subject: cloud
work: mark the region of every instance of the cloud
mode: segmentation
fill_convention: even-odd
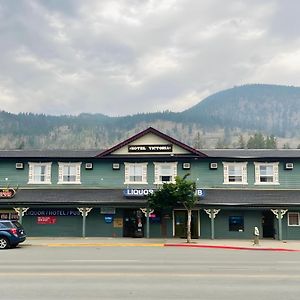
[[[22,111],[51,114],[78,114],[82,112],[101,113],[112,115],[122,115],[165,110],[180,111],[195,105],[205,97],[215,92],[241,84],[250,83],[274,83],[290,85],[300,85],[298,65],[300,40],[298,36],[299,20],[296,13],[300,7],[297,1],[291,0],[288,5],[278,0],[229,1],[205,0],[201,1],[155,0],[95,0],[83,1],[73,0],[23,1],[12,0],[0,2],[1,49],[0,64],[0,109],[16,113]]]

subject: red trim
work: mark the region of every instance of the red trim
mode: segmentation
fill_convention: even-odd
[[[111,148],[104,151],[96,156],[98,158],[106,156],[119,149],[138,139],[143,136],[149,133],[152,133],[176,145],[200,157],[207,157],[207,155],[183,143],[159,131],[151,127],[148,128],[120,143]]]

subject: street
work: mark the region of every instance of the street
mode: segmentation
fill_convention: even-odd
[[[0,251],[1,267],[0,273],[1,299],[108,299],[237,299],[297,299],[300,291],[300,252],[242,251],[234,250],[167,247],[72,247],[22,246],[16,249]]]

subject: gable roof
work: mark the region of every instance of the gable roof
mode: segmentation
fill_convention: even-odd
[[[111,148],[104,151],[95,157],[101,158],[100,157],[110,156],[108,155],[112,154],[115,151],[125,146],[142,137],[150,133],[151,133],[158,136],[167,141],[180,147],[193,154],[194,154],[199,157],[207,157],[207,155],[183,143],[151,127],[150,127],[142,131],[135,135],[120,143],[116,145]]]

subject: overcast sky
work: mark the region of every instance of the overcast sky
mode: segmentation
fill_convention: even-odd
[[[241,0],[40,0],[0,0],[0,109],[14,113],[23,112],[44,113],[54,115],[69,114],[76,115],[82,112],[101,113],[112,116],[168,110],[181,111],[198,103],[204,98],[216,92],[239,85],[250,83],[265,83],[300,86],[300,0]]]

